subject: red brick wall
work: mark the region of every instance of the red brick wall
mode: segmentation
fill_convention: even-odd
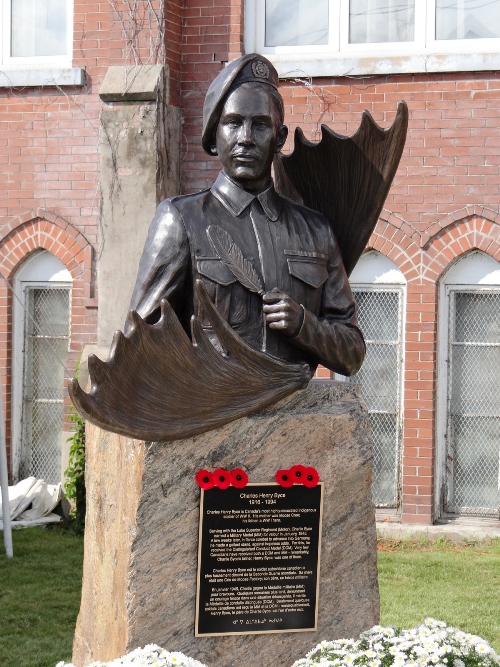
[[[385,205],[385,210],[369,245],[391,258],[407,279],[407,313],[405,338],[404,443],[402,466],[402,520],[429,524],[434,518],[434,481],[437,297],[437,281],[453,260],[473,248],[479,248],[499,259],[498,244],[500,237],[500,72],[404,75],[382,77],[317,79],[310,82],[283,82],[281,87],[291,137],[295,126],[300,125],[310,140],[319,140],[321,122],[342,134],[351,134],[358,127],[362,111],[367,108],[382,126],[387,126],[393,121],[398,101],[403,99],[408,103],[410,114],[408,138],[400,167]],[[205,155],[200,148],[202,102],[205,91],[229,51],[235,57],[241,53],[228,26],[241,26],[238,4],[227,6],[226,2],[190,0],[184,17],[182,102],[185,121],[186,154],[182,169],[183,192],[191,192],[210,186],[219,167],[217,161]],[[207,4],[218,11],[222,8],[228,17],[219,29],[215,11],[207,18],[204,8]],[[216,38],[223,57],[218,56],[214,45]]]
[[[201,133],[203,101],[209,84],[226,63],[241,55],[243,51],[243,3],[239,0],[185,0],[182,36],[182,66],[181,103],[184,120],[182,155],[183,159],[181,174],[182,189],[184,193],[198,191],[211,185],[219,169],[218,161],[205,154],[201,147]]]
[[[402,513],[403,520],[428,523],[433,519],[437,293],[437,281],[453,260],[476,247],[499,259],[500,153],[500,72],[404,75],[283,82],[281,88],[286,104],[286,119],[291,131],[300,124],[309,139],[318,139],[321,122],[346,135],[356,130],[363,110],[367,108],[384,127],[393,120],[398,100],[407,100],[410,112],[409,136],[401,164],[370,246],[391,258],[407,279],[407,300]],[[71,264],[75,282],[72,349],[75,354],[80,346],[95,339],[96,313],[90,287],[90,248],[98,249],[98,139],[100,102],[97,91],[109,65],[167,62],[170,70],[170,103],[181,106],[184,122],[181,152],[183,193],[209,187],[219,168],[218,161],[204,154],[200,144],[203,99],[210,82],[225,64],[243,52],[243,0],[173,0],[161,6],[160,0],[140,3],[140,10],[131,22],[125,0],[104,2],[75,0],[75,66],[87,68],[86,87],[60,90],[53,87],[0,91],[0,162],[3,176],[0,203],[0,257],[5,275],[10,279],[27,251],[58,242],[58,255]],[[4,286],[1,296],[0,358],[10,369],[10,298]],[[3,385],[9,386],[9,369]]]
[[[171,72],[170,102],[178,105],[181,61],[180,44],[181,18],[181,0],[165,3],[166,25],[160,22],[162,7],[160,0],[141,0],[134,22],[130,20],[127,1],[106,2],[74,0],[74,43],[73,66],[86,68],[86,86],[72,88],[47,85],[39,88],[0,89],[0,161],[2,178],[0,182],[0,263],[2,272],[11,285],[18,266],[36,249],[45,248],[57,256],[73,275],[73,290],[70,355],[67,366],[71,374],[82,347],[96,340],[97,316],[92,253],[98,251],[99,179],[98,141],[100,124],[99,115],[103,105],[98,95],[99,87],[110,65],[167,62]],[[3,370],[4,400],[8,433],[10,437],[10,422],[12,297],[5,283],[0,280],[0,360]]]

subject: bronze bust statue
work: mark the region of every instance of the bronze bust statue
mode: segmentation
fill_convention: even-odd
[[[278,77],[274,67],[258,55],[241,57],[218,75],[207,97],[204,112],[203,146],[208,153],[218,155],[223,167],[213,187],[200,193],[168,199],[160,205],[151,227],[139,268],[139,275],[130,306],[148,323],[158,321],[161,299],[167,298],[187,331],[192,313],[201,319],[203,327],[217,346],[210,323],[203,314],[194,288],[195,280],[201,280],[220,314],[245,341],[268,354],[293,363],[308,363],[314,371],[318,363],[348,376],[358,370],[364,358],[364,342],[356,320],[354,300],[348,283],[338,245],[328,222],[322,215],[277,194],[271,178],[272,160],[286,142],[287,129],[283,124],[283,103],[277,89]],[[215,225],[229,235],[258,276],[263,292],[262,296],[243,286],[212,245],[210,230]]]
[[[365,151],[360,157],[355,137],[344,138],[323,127],[324,138],[317,148],[298,135],[293,155],[285,158],[279,153],[287,138],[282,99],[278,91],[278,75],[272,64],[262,56],[251,54],[239,58],[222,71],[211,84],[204,104],[202,144],[206,153],[219,156],[223,169],[210,189],[194,194],[170,198],[159,204],[143,251],[124,335],[117,333],[108,361],[91,360],[92,390],[87,396],[74,381],[69,388],[75,405],[90,420],[107,429],[145,439],[170,440],[203,432],[272,403],[308,383],[319,363],[346,376],[355,373],[364,361],[365,345],[356,320],[356,308],[344,265],[346,258],[351,271],[377,220],[400,157],[406,131],[405,105],[400,105],[395,123],[388,131],[382,130],[366,115],[358,133]],[[341,175],[328,173],[342,159],[348,160]],[[287,197],[276,192],[271,175],[273,160],[279,188]],[[379,155],[378,166],[366,145]]]

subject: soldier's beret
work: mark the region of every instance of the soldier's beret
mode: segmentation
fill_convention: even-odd
[[[247,54],[235,60],[222,70],[212,82],[209,88],[204,102],[203,115],[202,147],[205,151],[212,156],[211,148],[214,144],[214,137],[219,121],[223,106],[230,92],[243,83],[248,82],[256,82],[271,86],[277,90],[279,81],[278,73],[270,61],[258,54]]]

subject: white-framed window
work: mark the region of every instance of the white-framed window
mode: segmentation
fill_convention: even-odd
[[[246,0],[245,29],[245,50],[261,53],[273,61],[281,76],[301,76],[380,74],[403,72],[498,69],[500,61],[500,0]]]
[[[436,433],[437,443],[436,516],[457,515],[500,518],[500,319],[500,264],[484,253],[476,251],[468,254],[452,265],[441,280],[439,288],[438,355]]]
[[[1,48],[0,47],[1,59],[0,65],[15,69],[39,67],[71,67],[73,42],[73,0],[0,0],[1,12],[0,16],[1,26],[0,34]]]
[[[404,318],[406,299],[406,279],[389,258],[373,250],[363,254],[349,279],[356,300],[359,325],[365,338],[367,350],[365,360],[360,370],[350,381],[361,384],[363,400],[368,408],[374,451],[372,494],[374,504],[380,508],[397,508],[400,504],[401,453],[402,447],[404,335]]]
[[[27,260],[16,274],[14,282],[13,335],[13,419],[12,423],[13,443],[12,476],[15,481],[31,476],[43,479],[48,483],[57,483],[62,480],[65,466],[63,421],[64,415],[64,371],[69,347],[72,276],[59,260],[47,251],[39,251]]]

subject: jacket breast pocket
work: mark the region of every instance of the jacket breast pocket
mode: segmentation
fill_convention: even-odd
[[[322,300],[323,286],[328,277],[327,260],[327,256],[317,253],[301,251],[285,251],[289,273],[295,280],[293,280],[293,298],[316,315],[320,314]]]
[[[210,298],[215,305],[221,316],[227,321],[229,321],[229,316],[232,286],[236,281],[235,277],[222,261],[217,258],[196,258],[197,271],[208,293]],[[201,312],[202,322],[202,326],[207,327],[211,326],[209,321],[205,314]]]
[[[328,259],[326,255],[310,252],[285,250],[290,275],[300,280],[313,288],[318,289],[324,284],[328,277],[327,263]]]

